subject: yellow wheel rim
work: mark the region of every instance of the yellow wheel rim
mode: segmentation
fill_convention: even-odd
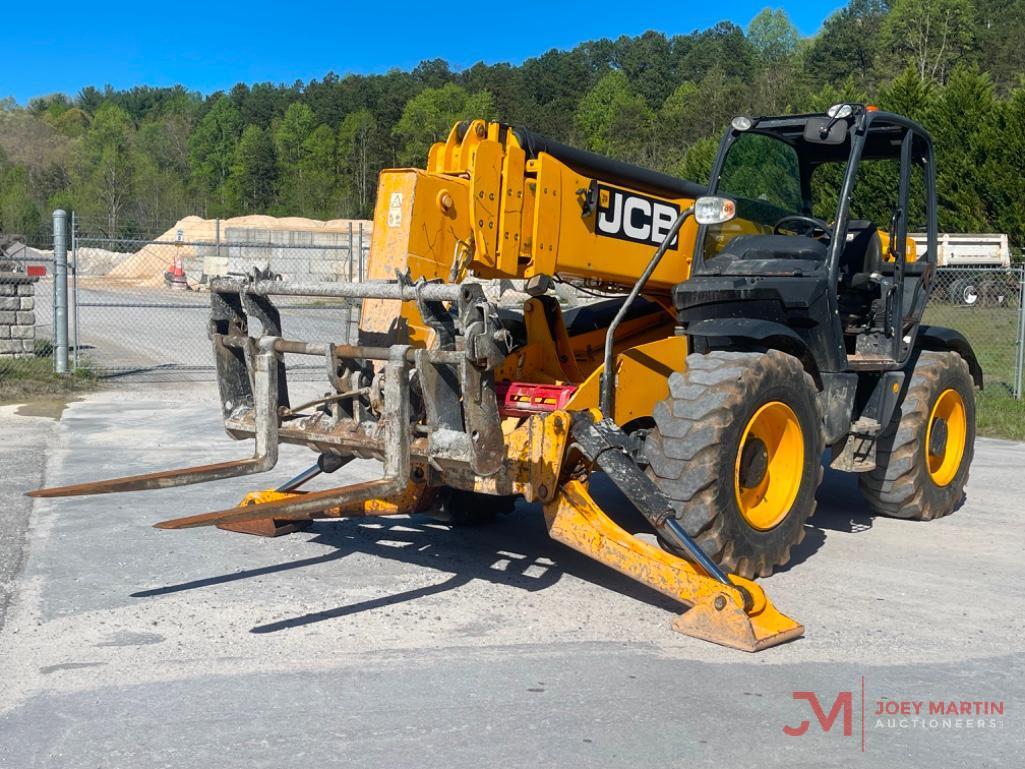
[[[741,514],[749,525],[758,530],[768,530],[779,524],[789,512],[801,487],[805,454],[805,449],[802,429],[794,411],[787,405],[777,400],[762,405],[750,419],[741,437],[735,462],[734,487],[737,504]]]
[[[961,396],[955,389],[945,389],[938,397],[932,408],[927,427],[925,446],[926,459],[929,473],[932,480],[937,486],[946,486],[953,480],[959,469],[964,455],[967,433],[967,420],[965,407]]]

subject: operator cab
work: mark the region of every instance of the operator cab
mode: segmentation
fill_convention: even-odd
[[[926,287],[936,249],[935,188],[931,141],[922,126],[903,117],[860,105],[840,104],[823,114],[762,118],[742,116],[735,118],[722,142],[713,169],[708,193],[733,199],[737,217],[724,223],[699,228],[690,280],[676,288],[676,304],[689,335],[714,329],[713,319],[729,318],[782,325],[798,336],[826,371],[898,368],[907,359],[926,300]],[[919,229],[928,233],[928,249],[917,250],[906,234]],[[730,322],[718,324],[719,342],[712,335],[702,339],[713,347],[720,343]]]

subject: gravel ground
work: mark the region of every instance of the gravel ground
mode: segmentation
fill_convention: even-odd
[[[423,517],[318,523],[305,533],[268,540],[209,529],[173,532],[150,528],[157,519],[231,506],[247,488],[272,485],[310,462],[312,453],[287,449],[274,476],[156,492],[36,502],[31,508],[17,494],[41,481],[54,485],[246,455],[250,446],[231,442],[220,427],[213,388],[105,390],[71,404],[59,423],[1,409],[0,589],[14,594],[0,638],[0,767],[252,767],[347,766],[416,767],[733,766],[1007,767],[1025,764],[1023,617],[1021,500],[1025,494],[1025,445],[980,439],[966,506],[949,518],[921,524],[870,516],[850,477],[827,472],[818,510],[791,566],[762,582],[778,607],[806,625],[806,638],[754,655],[721,648],[672,633],[672,602],[548,540],[538,508],[524,505],[491,527],[455,530]],[[1004,714],[934,724],[874,718],[877,701],[1001,701]],[[815,691],[827,712],[840,692],[851,691],[851,734],[843,735],[843,718],[826,734],[794,691]],[[331,480],[375,478],[380,466],[366,461],[348,466]],[[625,501],[606,491],[605,506],[632,526],[638,523]],[[812,722],[804,737],[787,736],[782,726]]]

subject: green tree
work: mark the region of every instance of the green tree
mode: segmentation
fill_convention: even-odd
[[[113,238],[120,234],[123,223],[122,218],[131,201],[135,177],[134,136],[134,127],[128,114],[124,109],[106,101],[96,113],[83,142],[79,165],[77,170],[78,184],[86,210],[102,215],[106,222],[105,234]]]
[[[2,147],[0,147],[0,232],[15,233],[34,235],[40,230],[42,223],[42,214],[31,193],[28,169],[24,166],[13,165],[7,159]]]
[[[238,110],[228,96],[220,96],[197,125],[189,140],[189,155],[193,178],[199,188],[212,196],[215,202],[214,211],[218,215],[228,213],[229,193],[226,184],[228,180],[237,145],[242,131],[242,120]]]
[[[670,95],[663,104],[658,114],[658,127],[657,136],[661,145],[658,165],[663,168],[672,168],[681,161],[689,146],[699,139],[706,135],[707,130],[701,117],[703,107],[699,87],[695,82],[684,81]]]
[[[987,162],[999,150],[1001,139],[999,132],[999,111],[991,78],[974,68],[959,66],[953,70],[945,86],[938,90],[925,115],[925,123],[933,136],[936,155],[940,226],[941,230],[957,232],[988,231],[992,220],[993,202],[990,180],[986,178]]]
[[[1006,92],[1018,85],[1023,73],[1022,42],[1025,38],[1025,0],[974,0],[976,15],[974,28],[976,45],[975,49],[980,69],[990,75],[999,91]]]
[[[896,72],[911,65],[921,78],[943,81],[953,64],[958,61],[971,49],[974,35],[973,24],[975,10],[971,0],[895,0],[882,25],[880,55],[886,57],[885,65],[896,64]]]
[[[337,138],[337,153],[340,187],[347,204],[348,212],[361,216],[369,216],[371,207],[374,183],[377,168],[374,161],[376,140],[378,129],[377,122],[372,112],[367,109],[361,109],[348,114],[339,127]]]
[[[451,83],[438,88],[426,88],[407,102],[400,118],[392,132],[400,140],[399,163],[419,166],[425,163],[430,146],[435,142],[444,140],[454,124],[462,120],[478,118],[494,119],[494,103],[491,94],[485,91],[469,93],[461,87]]]
[[[308,196],[309,191],[304,175],[308,168],[304,161],[308,153],[307,143],[316,127],[316,118],[311,108],[301,102],[293,102],[274,128],[274,142],[277,158],[279,174],[279,202],[284,212],[294,215],[299,215],[306,211],[310,202]]]
[[[908,68],[895,79],[880,89],[878,101],[879,106],[889,111],[904,115],[920,121],[927,119],[929,110],[934,94],[935,88],[933,82],[921,78],[916,70]]]
[[[257,125],[249,124],[244,130],[237,146],[231,169],[230,184],[232,195],[238,209],[244,213],[265,213],[269,211],[274,202],[277,183],[277,162],[274,143],[268,131]]]
[[[996,132],[999,139],[986,160],[982,175],[995,213],[994,220],[995,229],[1008,234],[1013,243],[1025,244],[1025,87],[1019,87],[1000,108]]]
[[[621,159],[639,162],[650,159],[654,129],[654,114],[642,98],[632,90],[625,74],[618,70],[612,70],[603,76],[581,99],[574,116],[574,126],[578,135],[586,147],[594,151]]]
[[[729,80],[736,79],[741,82],[749,82],[754,75],[757,54],[741,28],[731,22],[724,21],[696,35],[682,57],[679,66],[679,75],[681,79],[700,81],[706,72],[715,67],[721,68],[724,78]]]
[[[827,18],[820,33],[813,40],[805,57],[805,73],[816,83],[839,83],[851,76],[862,85],[869,80],[879,46],[880,31],[888,9],[888,0],[851,0],[848,4]]]
[[[304,143],[302,156],[299,162],[299,181],[303,188],[300,197],[302,204],[301,211],[303,215],[321,219],[333,218],[337,210],[337,186],[335,150],[336,146],[335,132],[328,126],[321,124],[316,127]]]
[[[708,137],[695,142],[687,151],[676,170],[677,174],[682,177],[701,184],[709,184],[713,164],[718,150],[719,143],[716,138]]]
[[[769,66],[777,65],[793,56],[797,49],[800,35],[784,10],[774,10],[766,7],[754,17],[748,26],[747,37],[762,62]]]
[[[614,63],[627,77],[636,92],[642,96],[647,104],[654,108],[663,103],[673,90],[676,84],[670,43],[663,33],[648,31],[637,37],[623,36],[616,41],[614,49]]]

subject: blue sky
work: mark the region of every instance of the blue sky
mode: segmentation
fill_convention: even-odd
[[[444,58],[457,70],[480,61],[516,63],[552,48],[570,48],[583,40],[638,34],[650,28],[672,34],[706,28],[725,18],[745,27],[767,2],[700,3],[590,0],[568,3],[516,0],[510,3],[483,3],[389,0],[354,2],[273,2],[242,0],[231,4],[190,2],[78,2],[15,0],[5,3],[3,57],[0,67],[0,97],[13,96],[20,104],[35,96],[61,91],[73,94],[86,85],[124,87],[141,84],[159,86],[181,83],[205,94],[240,82],[290,82],[320,77],[326,73],[378,73],[396,67],[408,70],[423,59]],[[844,3],[833,0],[825,2],[775,2],[772,7],[784,7],[804,36],[816,33],[825,17]]]

